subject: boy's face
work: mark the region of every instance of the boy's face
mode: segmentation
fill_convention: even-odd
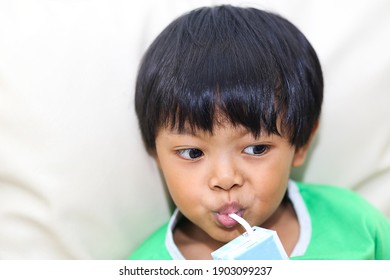
[[[175,204],[188,219],[215,240],[222,242],[227,242],[234,238],[242,232],[242,227],[227,215],[233,212],[247,220],[251,226],[256,225],[260,226],[269,221],[279,206],[285,194],[291,167],[302,164],[306,155],[307,147],[298,150],[289,144],[288,140],[280,136],[263,134],[256,138],[243,127],[236,127],[227,124],[214,127],[213,134],[199,130],[194,136],[191,132],[178,133],[177,131],[163,128],[159,130],[156,139],[156,160],[163,174],[170,193]]]

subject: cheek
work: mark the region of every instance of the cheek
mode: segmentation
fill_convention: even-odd
[[[194,201],[198,200],[198,197],[202,195],[200,193],[202,190],[199,180],[199,176],[193,171],[191,172],[187,170],[179,169],[176,165],[176,167],[169,164],[164,164],[164,162],[160,162],[160,168],[164,177],[168,190],[173,200],[178,207],[182,205],[191,205]]]
[[[273,158],[272,162],[270,162],[262,169],[261,174],[257,175],[258,180],[255,184],[256,188],[258,188],[257,193],[260,198],[267,201],[267,203],[272,204],[278,204],[283,197],[285,193],[290,175],[293,158],[293,153],[284,153]]]
[[[189,182],[187,181],[183,175],[176,172],[171,172],[173,173],[165,173],[164,175],[166,184],[168,188],[168,189],[172,196],[176,196],[181,193],[185,193],[190,191],[190,186],[186,184]]]
[[[288,180],[290,176],[291,169],[293,161],[293,153],[280,153],[273,156],[273,158],[260,168],[257,169],[262,171],[261,179],[267,181],[271,183],[271,185],[277,185],[282,184]]]

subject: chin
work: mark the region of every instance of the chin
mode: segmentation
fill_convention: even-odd
[[[223,243],[227,243],[242,234],[241,232],[236,229],[231,230],[227,229],[224,229],[214,235],[215,236],[210,235],[213,239],[219,242]]]

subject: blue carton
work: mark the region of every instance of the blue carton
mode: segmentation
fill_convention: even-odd
[[[276,231],[258,227],[252,227],[253,232],[251,233],[246,232],[231,241],[215,251],[211,253],[214,260],[286,260],[288,257],[281,243]]]

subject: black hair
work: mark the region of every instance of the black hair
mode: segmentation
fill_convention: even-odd
[[[137,78],[135,98],[136,111],[142,136],[147,149],[151,152],[155,151],[155,138],[160,127],[173,128],[181,131],[189,126],[193,131],[200,129],[212,133],[218,117],[221,116],[235,126],[242,125],[257,137],[262,131],[287,137],[291,145],[298,147],[305,145],[319,119],[323,95],[323,78],[319,60],[313,48],[304,35],[290,22],[279,15],[254,8],[235,7],[230,5],[197,8],[179,17],[166,27],[152,43],[142,59]]]

